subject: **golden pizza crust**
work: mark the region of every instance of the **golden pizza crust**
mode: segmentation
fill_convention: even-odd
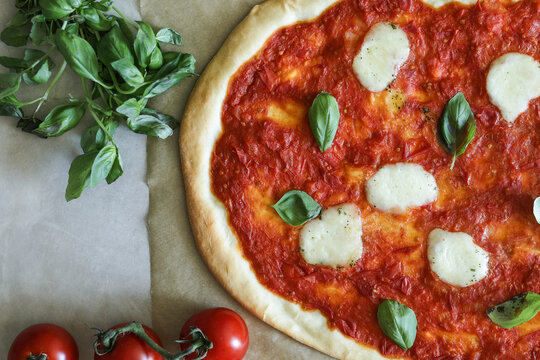
[[[211,192],[210,173],[211,157],[215,143],[221,131],[221,114],[230,79],[242,65],[256,54],[275,31],[282,27],[317,17],[338,0],[270,0],[260,5],[255,6],[246,19],[234,30],[198,81],[186,108],[181,127],[180,146],[190,220],[197,246],[204,260],[216,278],[236,300],[265,322],[298,340],[329,355],[343,359],[386,359],[374,349],[360,345],[337,330],[330,330],[325,317],[318,311],[303,311],[299,305],[291,303],[269,291],[258,282],[247,261],[243,256],[237,239],[229,227],[226,210],[222,204]]]

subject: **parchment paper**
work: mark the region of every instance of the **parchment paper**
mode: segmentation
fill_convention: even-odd
[[[246,359],[328,359],[330,358],[295,341],[260,321],[243,309],[223,290],[204,265],[195,247],[189,225],[179,159],[178,140],[176,136],[165,141],[148,140],[148,183],[150,190],[149,232],[150,238],[152,274],[152,312],[154,329],[165,339],[175,339],[184,321],[192,314],[207,307],[224,306],[238,311],[247,322],[251,340]],[[180,31],[184,38],[183,51],[191,53],[197,58],[197,70],[200,74],[232,30],[247,14],[252,6],[263,1],[251,0],[224,1],[220,0],[141,0],[141,15],[156,28],[169,26]],[[188,80],[153,106],[180,118],[189,94],[196,80]]]
[[[145,220],[148,208],[148,189],[146,185],[146,138],[132,133],[121,127],[115,136],[124,160],[125,174],[112,186],[101,185],[84,193],[80,199],[66,204],[64,196],[69,166],[74,157],[82,152],[79,145],[80,135],[88,125],[83,124],[60,138],[41,140],[16,128],[16,119],[0,116],[0,359],[6,359],[10,344],[22,329],[34,323],[51,322],[61,325],[73,334],[79,346],[81,360],[93,359],[92,351],[93,333],[89,326],[107,328],[117,323],[138,320],[151,324],[150,275],[150,260]],[[71,78],[56,85],[45,110],[68,100],[67,93],[81,87],[79,79],[72,74]],[[1,30],[14,14],[13,0],[0,0],[0,26]],[[115,4],[131,18],[139,18],[138,0],[117,0]],[[45,90],[46,85],[22,91],[24,97],[28,99],[39,97]],[[13,56],[22,54],[22,50],[0,45],[0,55]],[[61,62],[56,58],[57,70]]]

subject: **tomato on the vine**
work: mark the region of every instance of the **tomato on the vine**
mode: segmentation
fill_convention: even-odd
[[[52,324],[43,323],[33,325],[28,327],[18,334],[11,346],[8,353],[8,360],[27,360],[40,359],[40,356],[47,355],[47,360],[78,360],[79,356],[78,348],[76,343],[72,336],[62,327]]]
[[[190,332],[192,326],[200,329],[213,344],[213,347],[209,350],[205,360],[238,360],[242,359],[247,351],[249,343],[249,336],[247,327],[243,319],[235,312],[229,309],[220,307],[221,308],[212,308],[204,310],[194,315],[186,321],[181,331],[180,336],[181,339],[186,338]],[[196,354],[190,354],[185,358],[192,359],[196,358]],[[185,343],[182,348],[188,347]]]
[[[141,339],[136,335],[132,333],[126,333],[118,336],[116,341],[112,350],[104,355],[94,354],[94,360],[163,360],[163,357],[155,351]],[[146,334],[160,346],[162,346],[162,343],[159,337],[152,329],[145,325],[142,325]],[[112,327],[110,330],[126,326],[129,323],[123,323]]]

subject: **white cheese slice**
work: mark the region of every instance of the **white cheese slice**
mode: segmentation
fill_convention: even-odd
[[[302,255],[306,262],[317,265],[342,266],[352,265],[358,259],[362,256],[363,249],[362,238],[362,221],[360,215],[360,211],[355,204],[341,204],[341,205],[329,208],[323,211],[320,219],[309,221],[302,229],[300,233],[300,250]]]
[[[533,209],[533,213],[537,222],[540,224],[540,197],[537,197],[534,202]]]
[[[491,103],[498,107],[504,119],[512,123],[522,113],[528,109],[530,100],[540,96],[540,63],[530,56],[518,53],[507,53],[493,61],[488,72],[486,83],[487,91],[489,95]]]
[[[428,243],[428,257],[431,269],[443,281],[452,285],[463,287],[471,285],[483,279],[488,273],[489,254],[483,249],[474,243],[471,236],[463,232],[455,233],[449,232],[439,229],[435,229],[429,234]]]
[[[353,62],[353,70],[364,87],[373,92],[378,92],[384,90],[395,78],[400,68],[408,58],[410,50],[410,45],[406,33],[397,26],[387,22],[381,22],[372,26],[366,34],[360,51],[355,58]]]
[[[466,5],[471,5],[475,4],[479,1],[477,0],[421,0],[425,3],[435,8],[438,8],[443,6],[449,3],[456,2]]]
[[[476,4],[479,0],[421,0],[425,3],[435,8],[438,8],[443,6],[449,3],[455,2],[460,3],[466,5],[472,5]],[[512,0],[512,2],[517,2],[521,0],[519,0]]]
[[[366,188],[367,199],[371,205],[380,210],[393,213],[404,213],[409,207],[421,206],[425,205],[436,200],[438,195],[438,189],[437,184],[433,175],[423,169],[420,165],[409,163],[398,163],[396,164],[383,166],[374,176],[367,181]]]

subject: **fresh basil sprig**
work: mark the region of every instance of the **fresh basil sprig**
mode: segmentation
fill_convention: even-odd
[[[81,137],[81,147],[84,153],[76,158],[71,165],[65,197],[68,201],[79,197],[85,188],[94,186],[103,180],[112,183],[123,173],[123,165],[119,150],[114,140],[114,133],[119,124],[125,123],[133,132],[163,138],[170,136],[178,125],[178,120],[147,107],[148,100],[163,93],[184,79],[195,75],[195,60],[192,55],[174,51],[164,52],[161,44],[182,45],[181,35],[169,28],[160,29],[157,33],[146,23],[130,21],[114,7],[112,0],[14,0],[18,12],[0,34],[0,40],[11,46],[25,46],[30,40],[32,48],[26,49],[23,58],[0,56],[0,65],[10,69],[10,73],[0,73],[0,116],[10,116],[20,118],[17,124],[22,130],[44,138],[62,135],[79,124],[85,114],[90,114],[94,121]],[[70,98],[66,104],[56,106],[42,121],[38,116],[39,111],[48,98],[50,92],[68,66],[81,78],[81,86],[85,96],[81,98]],[[16,94],[25,84],[29,86],[48,84],[43,95],[31,101],[23,102],[17,99]],[[50,56],[53,51],[59,52],[65,59],[57,70]],[[24,108],[33,107],[30,115],[26,115]],[[35,46],[45,46],[46,50],[37,50]]]
[[[417,320],[414,311],[408,307],[394,300],[385,300],[378,306],[377,316],[379,325],[384,334],[394,341],[398,346],[405,350],[410,349],[413,345],[416,337],[417,329]]]
[[[463,154],[474,136],[476,128],[475,118],[469,104],[462,93],[458,92],[446,105],[438,122],[437,131],[437,138],[442,148],[449,154],[453,156],[451,165],[451,169],[453,169],[457,156]]]
[[[500,304],[490,308],[486,312],[489,318],[496,324],[506,329],[512,328],[522,324],[532,319],[540,310],[540,295],[533,292],[525,292],[514,297]]]
[[[297,190],[291,190],[284,195],[277,203],[272,206],[283,220],[290,225],[297,226],[301,225],[315,218],[320,215],[322,208],[313,198],[303,191]]]
[[[324,152],[331,146],[338,128],[340,115],[337,101],[333,96],[326,92],[322,91],[314,100],[309,110],[309,115],[310,127],[312,132],[321,151]]]

